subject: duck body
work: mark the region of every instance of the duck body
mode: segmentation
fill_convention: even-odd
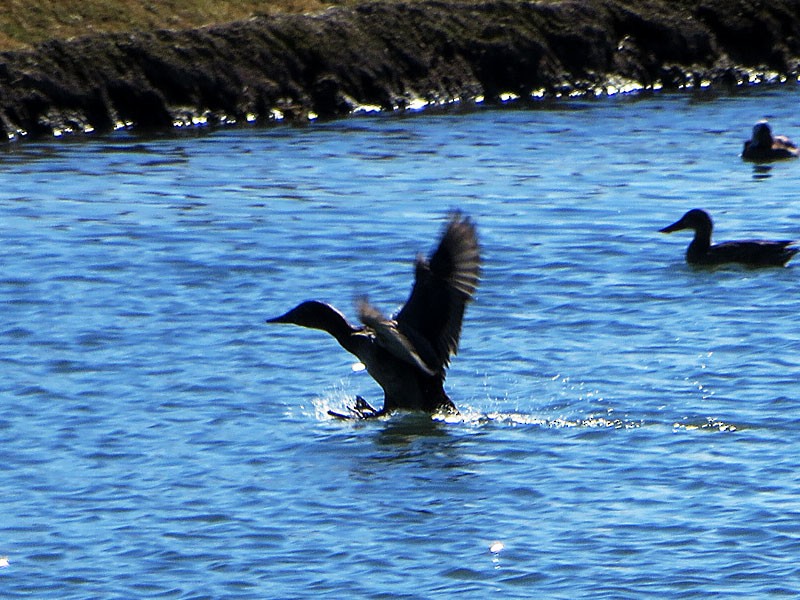
[[[759,121],[754,127],[751,139],[744,142],[744,146],[742,154],[743,159],[755,162],[765,162],[800,157],[800,148],[786,136],[773,136],[768,121]]]
[[[384,403],[382,411],[386,413],[401,409],[431,413],[449,413],[454,414],[458,412],[454,404],[444,390],[444,371],[430,375],[405,361],[397,359],[395,354],[381,346],[379,342],[372,338],[373,350],[366,353],[362,360],[368,372],[384,391]]]
[[[706,250],[694,248],[687,249],[686,259],[689,264],[704,265],[717,265],[729,263],[736,263],[754,267],[784,266],[799,250],[789,246],[795,242],[789,241],[742,240],[725,242],[713,245]]]
[[[449,218],[437,248],[427,260],[418,255],[415,268],[415,282],[407,302],[394,318],[386,318],[363,297],[357,300],[357,310],[362,326],[350,324],[342,313],[327,303],[313,300],[303,302],[285,314],[267,321],[271,323],[288,323],[325,331],[335,338],[344,349],[356,356],[384,392],[384,404],[382,410],[376,410],[359,397],[351,413],[360,418],[384,415],[400,409],[428,412],[457,413],[457,409],[444,390],[445,373],[451,356],[456,354],[466,305],[472,299],[479,280],[480,257],[475,226],[468,217],[453,212]]]
[[[713,227],[712,219],[706,211],[699,209],[694,209],[689,211],[678,221],[660,230],[663,234],[686,229],[694,230],[695,235],[686,252],[686,260],[688,264],[710,266],[734,263],[755,267],[784,266],[800,249],[794,246],[795,241],[746,240],[724,242],[712,245],[711,238]]]

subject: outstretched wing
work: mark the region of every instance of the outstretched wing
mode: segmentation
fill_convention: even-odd
[[[396,317],[398,329],[417,348],[427,347],[425,351],[419,353],[424,356],[432,355],[436,364],[432,364],[430,359],[426,360],[428,366],[438,371],[444,369],[449,363],[450,356],[457,352],[465,307],[472,298],[478,285],[480,273],[480,257],[476,228],[470,218],[458,212],[450,213],[438,246],[428,259],[418,256],[416,261],[414,286],[406,303]]]

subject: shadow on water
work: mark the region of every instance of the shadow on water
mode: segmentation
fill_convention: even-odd
[[[417,439],[422,438],[431,439],[448,437],[449,433],[446,421],[435,419],[425,413],[399,413],[381,420],[381,426],[377,431],[376,441],[379,445],[390,446],[405,446]]]

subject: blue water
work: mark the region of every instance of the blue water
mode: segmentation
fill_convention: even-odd
[[[754,121],[769,116],[777,132],[800,137],[795,87],[725,95],[668,95],[554,103],[535,108],[362,117],[298,128],[242,129],[148,138],[122,133],[85,140],[22,143],[0,150],[0,399],[0,598],[487,598],[798,597],[800,587],[800,260],[784,269],[692,270],[682,260],[689,233],[656,233],[694,206],[708,209],[716,219],[716,238],[800,238],[800,161],[757,170],[737,157]],[[463,415],[447,422],[409,413],[367,423],[335,422],[325,411],[344,408],[358,393],[380,406],[381,391],[325,333],[262,323],[310,297],[332,302],[354,320],[353,299],[363,292],[387,313],[402,305],[411,287],[415,253],[430,252],[449,208],[461,208],[477,221],[484,259],[483,280],[465,319],[461,347],[448,374],[447,389]]]

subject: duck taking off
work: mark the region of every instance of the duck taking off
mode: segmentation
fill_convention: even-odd
[[[686,262],[695,265],[718,265],[728,263],[738,263],[753,267],[784,266],[800,249],[794,246],[795,241],[774,241],[756,240],[732,241],[711,245],[711,238],[713,226],[711,217],[706,211],[699,209],[691,209],[680,220],[660,230],[663,234],[686,229],[694,229],[695,235],[686,252]]]
[[[430,413],[442,412],[457,413],[455,406],[444,391],[445,372],[451,358],[457,351],[466,304],[472,300],[479,281],[480,259],[476,228],[471,219],[456,211],[449,215],[437,248],[427,259],[418,254],[415,265],[415,281],[407,302],[394,318],[386,318],[363,297],[357,300],[357,311],[362,327],[351,325],[340,311],[328,304],[314,300],[303,302],[282,316],[267,320],[268,323],[288,323],[325,331],[334,337],[343,348],[356,356],[384,391],[384,406],[379,412],[359,397],[352,411],[359,418],[378,416],[400,409],[422,411]],[[332,416],[345,417],[331,411]]]

